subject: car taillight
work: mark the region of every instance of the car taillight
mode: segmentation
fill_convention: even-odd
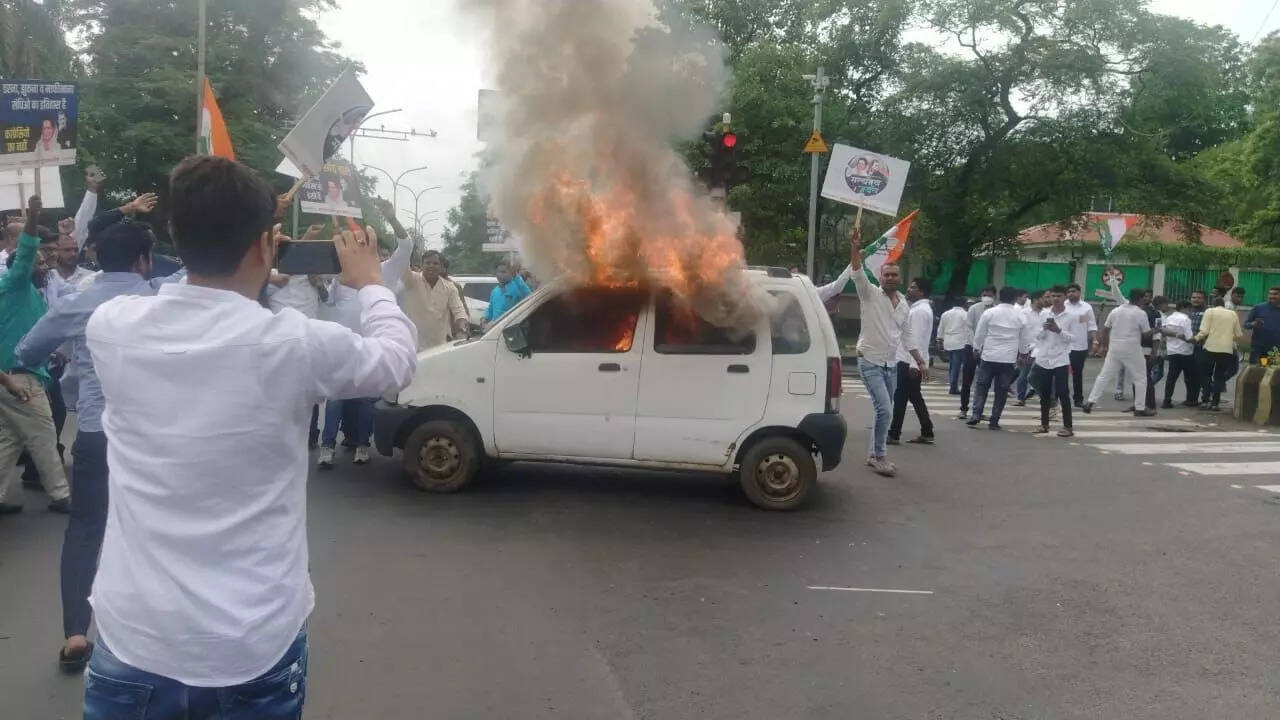
[[[842,392],[842,374],[841,361],[839,357],[827,358],[826,413],[840,413],[840,399]]]

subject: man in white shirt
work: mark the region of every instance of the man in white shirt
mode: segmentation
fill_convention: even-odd
[[[268,306],[272,312],[279,312],[286,308],[294,309],[308,319],[318,319],[321,304],[328,297],[321,297],[321,288],[325,287],[327,280],[318,276],[281,274],[273,270],[265,288]],[[320,438],[320,410],[318,404],[312,407],[310,424],[308,431],[308,447],[316,448]]]
[[[851,235],[851,274],[860,301],[861,329],[857,344],[859,373],[875,408],[876,417],[869,444],[868,464],[878,475],[893,476],[897,469],[886,457],[886,446],[897,379],[897,356],[899,344],[903,344],[908,354],[914,361],[922,379],[928,379],[928,366],[915,336],[908,331],[909,308],[907,301],[898,291],[901,280],[900,268],[889,262],[880,267],[879,288],[872,284],[861,264],[861,231],[855,227]]]
[[[1156,414],[1155,409],[1145,407],[1145,397],[1147,382],[1147,365],[1142,341],[1144,337],[1149,338],[1153,332],[1148,315],[1140,304],[1145,296],[1146,290],[1137,288],[1130,291],[1129,303],[1119,306],[1110,312],[1104,324],[1103,338],[1099,345],[1106,354],[1102,370],[1096,379],[1087,400],[1082,407],[1083,412],[1090,413],[1103,392],[1114,384],[1117,373],[1123,367],[1127,375],[1132,378],[1135,386],[1134,415],[1139,416],[1152,416]]]
[[[1070,356],[1074,327],[1081,322],[1081,317],[1068,311],[1064,301],[1067,290],[1064,286],[1054,285],[1045,295],[1049,306],[1037,315],[1036,321],[1035,372],[1037,391],[1040,396],[1041,427],[1032,432],[1036,434],[1048,433],[1051,408],[1056,397],[1062,413],[1063,429],[1056,434],[1060,437],[1072,437],[1072,407],[1069,382]]]
[[[900,343],[896,354],[897,372],[892,421],[888,432],[887,443],[893,445],[899,444],[908,402],[914,407],[920,426],[920,436],[907,442],[928,445],[934,444],[934,428],[921,389],[921,376],[906,348],[906,341]],[[909,284],[905,297],[911,303],[908,318],[908,326],[904,339],[910,334],[921,354],[927,356],[933,327],[934,315],[930,299],[931,283],[927,278],[918,277]]]
[[[960,382],[967,352],[966,347],[972,343],[972,337],[968,329],[966,308],[960,303],[944,312],[940,318],[937,333],[937,340],[942,350],[946,353],[948,365],[949,395],[960,395]]]
[[[1075,283],[1067,284],[1067,298],[1065,305],[1067,311],[1078,318],[1078,322],[1073,325],[1070,361],[1073,389],[1072,395],[1074,406],[1081,407],[1083,403],[1083,383],[1084,365],[1091,349],[1097,353],[1096,338],[1098,327],[1093,306],[1081,299],[1081,286]]]
[[[969,331],[970,342],[967,348],[966,360],[963,372],[961,392],[961,408],[957,419],[967,419],[970,406],[971,391],[975,376],[981,363],[981,359],[972,339],[976,333],[977,327],[983,314],[994,306],[997,293],[997,289],[993,286],[988,286],[982,290],[979,301],[974,303],[967,311],[966,319]]]
[[[1017,399],[1015,405],[1019,407],[1025,406],[1027,401],[1036,391],[1033,381],[1034,360],[1036,353],[1036,342],[1033,334],[1033,339],[1029,358],[1019,366],[1018,373],[1014,388]],[[1040,323],[1039,316],[1044,308],[1043,301],[1046,292],[1042,290],[1036,290],[1029,295],[1025,303],[1020,305],[1025,317],[1025,322],[1033,328]]]
[[[1166,355],[1168,364],[1168,371],[1165,384],[1162,408],[1169,409],[1174,408],[1172,400],[1178,378],[1183,377],[1186,389],[1185,406],[1198,406],[1198,392],[1200,385],[1197,366],[1194,356],[1192,321],[1188,312],[1192,306],[1190,302],[1183,300],[1177,302],[1175,310],[1166,317],[1162,324],[1161,333],[1165,338]]]
[[[967,426],[974,428],[981,422],[988,392],[994,382],[995,392],[989,424],[990,430],[1000,430],[999,421],[1008,397],[1010,386],[1016,376],[1017,363],[1029,353],[1035,329],[1028,322],[1025,313],[1013,304],[1019,292],[1017,288],[1006,286],[999,291],[1000,303],[982,315],[975,333],[974,346],[979,351],[982,363],[979,373],[977,390]]]
[[[173,170],[169,197],[172,237],[189,272],[187,284],[166,284],[155,297],[122,296],[98,306],[85,333],[106,404],[102,418],[110,460],[108,520],[91,598],[101,640],[85,674],[85,717],[301,717],[307,667],[306,620],[314,604],[306,536],[307,450],[302,437],[309,408],[322,397],[375,397],[408,383],[417,362],[414,329],[381,281],[373,230],[334,237],[346,285],[357,289],[362,309],[360,333],[286,309],[274,314],[256,303],[276,256],[272,225],[277,200],[266,181],[243,165],[215,156],[188,157]]]
[[[422,256],[422,268],[420,272],[409,270],[403,276],[403,292],[400,304],[418,329],[419,350],[426,350],[444,343],[451,338],[465,338],[467,330],[467,315],[457,288],[453,283],[443,277],[444,268],[442,255],[437,250],[426,250]]]

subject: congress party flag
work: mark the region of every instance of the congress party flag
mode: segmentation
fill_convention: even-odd
[[[1138,222],[1138,216],[1132,215],[1090,214],[1090,219],[1099,233],[1101,246],[1104,257],[1109,260],[1113,253],[1115,248],[1128,231]]]
[[[204,86],[203,112],[200,124],[200,131],[201,149],[204,154],[213,155],[235,160],[235,156],[230,137],[223,117],[215,99],[209,80],[205,77]]]
[[[878,285],[878,277],[881,267],[887,263],[898,263],[905,249],[912,223],[919,210],[915,210],[892,227],[876,240],[862,249],[862,263],[868,276],[872,282]]]

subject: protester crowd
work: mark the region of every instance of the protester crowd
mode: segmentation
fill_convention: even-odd
[[[1242,324],[1237,309],[1243,309],[1245,289],[1217,287],[1211,295],[1198,289],[1187,300],[1174,302],[1145,289],[1132,289],[1125,298],[1114,285],[1111,294],[1118,303],[1100,326],[1094,306],[1081,299],[1081,287],[1075,283],[1030,291],[1009,286],[984,288],[975,302],[950,308],[935,321],[928,278],[915,278],[902,293],[901,269],[890,262],[880,267],[877,287],[861,268],[861,237],[853,231],[851,263],[835,282],[818,290],[820,295],[852,278],[861,304],[862,326],[857,348],[859,373],[875,408],[875,422],[869,445],[867,464],[878,474],[893,476],[897,468],[887,459],[886,446],[899,444],[908,404],[915,410],[921,434],[908,443],[934,444],[934,423],[920,386],[930,375],[922,358],[936,339],[936,352],[948,363],[948,393],[959,396],[960,418],[972,429],[986,421],[990,430],[1001,430],[1000,419],[1010,398],[1019,407],[1039,395],[1040,424],[1033,433],[1051,433],[1051,418],[1060,417],[1059,437],[1072,437],[1073,408],[1088,414],[1114,385],[1116,401],[1132,395],[1131,413],[1142,418],[1156,415],[1156,385],[1164,379],[1162,409],[1172,409],[1178,379],[1185,385],[1184,407],[1220,412],[1227,383],[1242,367],[1236,344],[1251,330],[1248,363],[1255,364],[1280,344],[1280,286],[1269,288],[1267,302],[1253,306]],[[1088,356],[1103,358],[1102,368],[1085,396],[1084,365]]]
[[[231,160],[193,156],[174,168],[169,195],[170,232],[183,266],[159,278],[153,266],[154,231],[136,217],[154,210],[156,195],[144,195],[100,213],[101,182],[92,177],[76,215],[50,224],[38,195],[2,230],[0,269],[0,516],[23,510],[19,478],[46,491],[51,511],[69,514],[60,567],[64,641],[57,658],[64,671],[86,673],[86,717],[116,717],[119,682],[148,686],[152,708],[221,701],[223,689],[254,683],[263,708],[284,717],[301,706],[311,588],[307,577],[304,486],[311,447],[321,468],[333,467],[340,434],[357,464],[368,463],[375,399],[395,393],[410,381],[418,352],[469,336],[466,300],[438,250],[415,253],[414,244],[386,201],[374,202],[396,236],[394,249],[381,252],[373,229],[333,233],[343,272],[335,276],[289,276],[274,269],[275,248],[288,238],[274,222],[285,206],[257,173]],[[532,292],[517,268],[502,261],[485,319],[495,321]],[[69,479],[59,441],[70,408],[76,430]],[[97,615],[98,647],[88,640],[91,617]],[[323,227],[311,226],[303,239],[322,239]]]

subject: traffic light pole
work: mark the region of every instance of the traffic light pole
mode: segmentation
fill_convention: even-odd
[[[814,264],[820,161],[820,153],[811,153],[810,199],[809,206],[806,268],[809,278],[814,278]],[[810,80],[814,91],[814,116],[813,129],[816,133],[821,131],[822,117],[822,108],[824,93],[829,83],[829,79],[824,72],[824,68],[819,66],[816,75],[806,75],[805,78]]]

